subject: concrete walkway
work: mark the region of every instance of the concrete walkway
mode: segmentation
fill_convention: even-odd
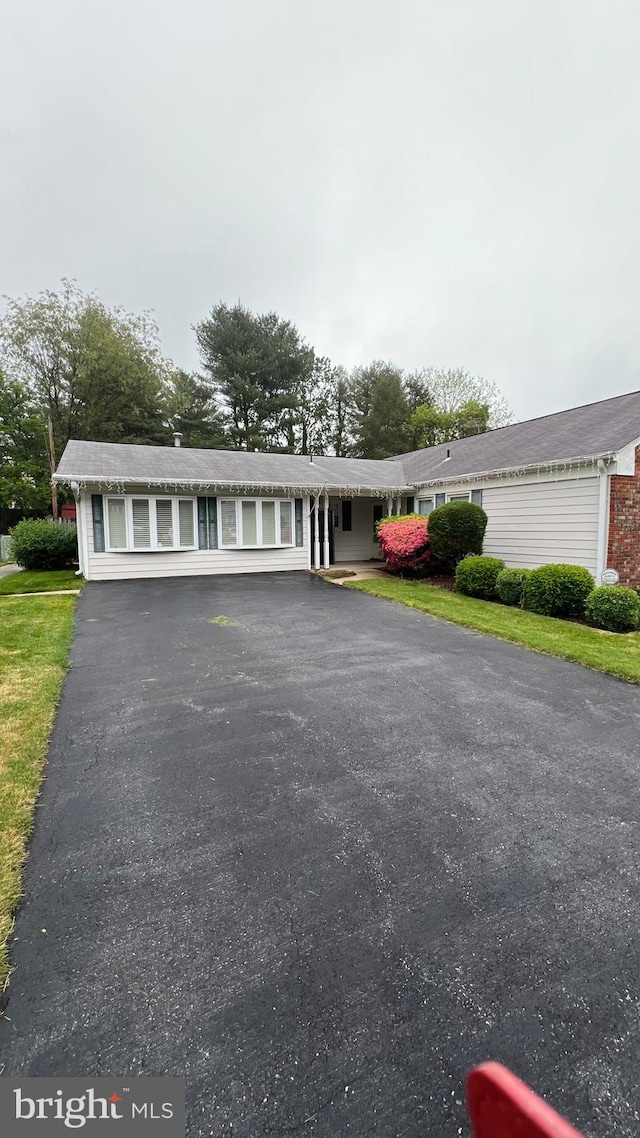
[[[20,566],[16,564],[8,564],[4,566],[0,566],[0,578],[7,576],[15,572],[22,571]]]
[[[334,571],[343,570],[350,574],[343,578],[330,576],[328,580],[335,584],[341,584],[347,581],[389,576],[384,562],[368,561],[360,561],[362,562],[337,563],[331,566],[329,570],[319,570],[318,575],[332,574]]]
[[[326,1138],[444,1138],[469,1133],[464,1102],[464,1072],[483,1059],[501,1059],[592,1138],[637,1138],[640,1113],[640,746],[638,689],[602,674],[537,654],[353,590],[333,588],[311,573],[87,583],[76,605],[77,629],[49,755],[11,953],[13,971],[0,1037],[4,1075],[185,1075],[189,1138],[288,1136]]]

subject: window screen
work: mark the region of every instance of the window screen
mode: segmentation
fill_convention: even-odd
[[[124,499],[108,499],[109,546],[114,549],[127,549],[127,541],[125,503]]]
[[[233,545],[237,544],[236,502],[233,500],[223,500],[220,507],[221,511],[221,537],[223,545]]]
[[[151,543],[150,534],[150,524],[149,503],[148,499],[132,499],[132,512],[133,544],[134,548],[149,548]]]
[[[256,502],[252,501],[242,501],[242,545],[257,545],[257,517]]]
[[[434,501],[432,497],[430,498],[418,499],[418,513],[424,516],[428,516],[434,508]]]
[[[275,502],[262,502],[262,544],[267,545],[276,545],[276,525]]]
[[[181,546],[192,546],[195,544],[194,523],[194,512],[192,500],[179,500],[178,506],[179,518],[179,537]]]
[[[281,544],[293,544],[292,518],[292,502],[280,502],[280,540]]]
[[[174,544],[173,531],[173,508],[171,499],[157,499],[156,504],[157,544],[161,547],[172,547]]]

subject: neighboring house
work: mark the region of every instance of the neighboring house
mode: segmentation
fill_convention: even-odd
[[[386,514],[415,510],[426,515],[444,501],[463,499],[479,502],[489,515],[484,552],[503,558],[508,565],[532,567],[554,561],[585,565],[598,581],[605,567],[617,568],[623,583],[640,584],[640,391],[385,460],[365,460],[266,453],[202,450],[170,447],[69,441],[54,479],[72,488],[77,504],[80,566],[87,579],[105,580],[185,575],[300,570],[379,556],[374,523]]]

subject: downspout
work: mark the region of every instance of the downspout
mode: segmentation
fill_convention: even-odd
[[[605,462],[600,458],[597,465],[599,480],[598,525],[596,571],[596,585],[601,584],[602,574],[607,566],[608,532],[610,497],[610,479]]]
[[[72,481],[70,485],[76,505],[76,513],[78,544],[78,550],[79,568],[74,575],[78,576],[82,575],[87,578],[88,549],[86,547],[86,534],[81,495],[77,481]]]

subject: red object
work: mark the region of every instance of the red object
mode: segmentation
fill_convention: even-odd
[[[378,528],[378,536],[382,553],[391,571],[400,573],[404,570],[419,570],[431,565],[434,559],[430,549],[427,518],[422,517],[392,522],[383,520]]]
[[[75,521],[76,519],[76,507],[74,503],[69,504],[63,504],[61,508],[61,517],[68,520]]]
[[[498,1062],[487,1062],[471,1070],[466,1079],[467,1100],[472,1126],[473,1138],[585,1138],[524,1083]]]

